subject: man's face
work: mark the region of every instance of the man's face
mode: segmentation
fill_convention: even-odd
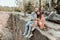
[[[35,12],[38,12],[39,10],[39,8],[35,8]]]
[[[41,12],[37,12],[38,16],[40,13]]]

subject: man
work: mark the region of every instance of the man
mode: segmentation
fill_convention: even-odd
[[[37,22],[36,20],[37,18],[37,14],[36,14],[39,9],[37,8],[35,8],[34,13],[33,11],[29,17],[29,21],[26,23],[25,27],[25,31],[23,35],[25,35],[25,37],[29,38],[33,35],[31,31],[31,28],[35,26],[36,26]],[[31,33],[31,34],[30,35],[30,33]]]

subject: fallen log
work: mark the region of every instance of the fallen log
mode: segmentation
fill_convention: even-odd
[[[56,14],[52,13],[54,14],[52,14],[48,16],[47,16],[46,20],[52,22],[59,24],[60,24],[60,15]]]

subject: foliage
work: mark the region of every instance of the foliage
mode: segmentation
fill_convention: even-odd
[[[18,12],[22,12],[17,8],[15,8],[14,11]]]
[[[31,2],[30,2],[26,5],[24,5],[25,12],[31,13],[34,9],[34,8]]]

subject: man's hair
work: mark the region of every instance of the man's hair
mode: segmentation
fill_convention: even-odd
[[[34,7],[34,9],[37,8],[39,9],[39,7]]]

